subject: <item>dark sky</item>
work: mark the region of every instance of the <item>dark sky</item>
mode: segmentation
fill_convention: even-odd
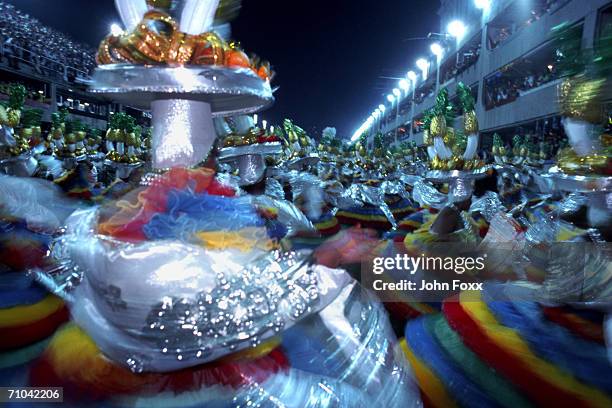
[[[291,118],[318,137],[325,126],[337,126],[338,135],[348,139],[398,82],[380,77],[397,77],[414,67],[414,60],[429,51],[428,41],[405,41],[409,38],[425,36],[439,27],[437,12],[440,4],[438,0],[295,0],[291,1],[269,0],[244,0],[239,18],[233,24],[233,37],[241,42],[247,52],[254,52],[271,61],[277,74],[273,85],[280,87],[275,105],[261,116],[272,122],[279,122],[285,117]],[[49,25],[95,46],[108,31],[111,23],[119,20],[114,8],[114,0],[7,0]]]

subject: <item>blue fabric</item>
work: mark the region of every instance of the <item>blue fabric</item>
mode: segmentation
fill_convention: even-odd
[[[286,226],[280,222],[275,220],[268,221],[266,226],[267,228],[268,236],[272,239],[280,240],[286,236],[288,232],[288,230]]]
[[[47,291],[33,282],[32,278],[24,273],[14,272],[16,273],[6,273],[0,274],[0,308],[9,308],[22,305],[31,305],[39,302],[47,296]]]
[[[33,286],[29,288],[11,292],[0,291],[0,309],[10,308],[18,306],[24,306],[36,304],[44,299],[48,294],[46,290],[37,286]]]
[[[170,239],[180,239],[186,241],[190,241],[195,233],[203,231],[235,231],[250,227],[265,227],[265,222],[257,213],[255,208],[248,199],[218,196],[206,194],[197,194],[189,190],[173,190],[169,192],[166,213],[155,214],[143,228],[146,237],[151,240]]]
[[[573,335],[570,331],[547,320],[543,315],[541,307],[536,302],[522,301],[516,301],[512,302],[495,300],[501,298],[494,295],[500,287],[496,285],[488,285],[483,295],[483,299],[491,311],[502,324],[517,331],[535,353],[544,359],[563,369],[582,381],[607,391],[612,394],[612,366],[608,361],[605,346]]]
[[[470,380],[448,355],[446,354],[434,338],[427,330],[425,323],[429,317],[422,317],[409,322],[405,330],[405,336],[406,340],[415,354],[423,363],[427,364],[436,375],[456,401],[462,406],[467,407],[495,407],[499,406],[496,401],[491,400],[489,396]]]

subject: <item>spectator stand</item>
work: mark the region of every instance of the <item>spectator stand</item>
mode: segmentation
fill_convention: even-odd
[[[550,42],[539,47],[535,50],[527,55],[510,63],[491,75],[485,78],[484,83],[483,94],[486,111],[513,102],[520,97],[534,91],[539,88],[545,85],[552,85],[554,80],[558,79],[554,64],[555,58],[555,49]]]
[[[487,48],[491,50],[495,49],[507,41],[525,27],[535,22],[548,13],[552,14],[570,1],[568,0],[530,0],[528,8],[525,2],[519,1],[514,1],[502,12],[494,19],[487,24]]]

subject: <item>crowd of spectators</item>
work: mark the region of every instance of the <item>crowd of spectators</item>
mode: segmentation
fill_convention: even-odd
[[[433,83],[425,87],[422,87],[416,90],[415,95],[415,101],[416,105],[418,105],[422,103],[425,99],[434,95],[435,93],[435,83]]]
[[[477,62],[480,55],[481,44],[479,42],[461,50],[460,51],[460,57],[451,68],[444,71],[441,70],[441,83],[445,83],[458,75],[462,73]]]
[[[540,86],[553,80],[557,77],[551,65],[538,72],[532,71],[527,75],[517,77],[507,76],[500,72],[493,76],[485,80],[485,106],[487,110],[512,102],[518,98],[522,93]]]
[[[0,62],[8,64],[13,70],[31,69],[40,75],[54,77],[72,82],[78,77],[87,77],[92,71],[95,66],[95,52],[92,48],[74,41],[65,35],[51,28],[45,26],[36,19],[19,10],[12,5],[0,1]]]
[[[495,22],[489,25],[487,32],[488,49],[494,49],[497,47],[521,29],[540,19],[541,17],[555,9],[568,0],[537,0],[532,2],[532,9],[524,13],[522,9],[517,9],[519,13],[523,14],[523,18],[521,20],[510,23],[509,22],[503,25],[496,25]],[[519,2],[509,6],[518,8],[523,7],[523,5]],[[506,15],[509,13],[502,13],[502,15]]]

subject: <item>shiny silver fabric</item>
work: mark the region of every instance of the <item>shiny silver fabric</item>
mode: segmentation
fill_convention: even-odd
[[[382,189],[378,187],[368,186],[361,184],[353,184],[343,193],[339,204],[339,208],[344,209],[348,209],[355,204],[362,206],[368,204],[379,208],[395,230],[397,227],[397,222],[393,214],[385,201],[385,195]]]
[[[601,192],[599,193],[593,193],[588,195],[587,217],[590,225],[594,227],[609,227],[612,222],[612,192]]]
[[[287,181],[291,187],[293,202],[299,202],[301,207],[310,219],[318,219],[321,215],[321,209],[324,204],[324,194],[320,179],[317,177],[307,172],[302,172],[293,170],[284,174],[283,179]]]
[[[293,170],[305,170],[312,166],[316,166],[320,160],[319,156],[316,153],[312,153],[304,157],[292,159],[287,161],[285,165],[288,169]]]
[[[494,217],[500,212],[505,212],[506,208],[502,204],[498,194],[488,191],[481,197],[473,200],[469,210],[471,213],[478,212],[483,215],[487,222],[491,222]]]
[[[0,125],[0,146],[4,146],[8,147],[15,146],[16,144],[16,138],[15,140],[13,129],[7,126]]]
[[[406,185],[411,186],[413,186],[418,182],[422,180],[422,177],[417,175],[407,174],[402,174],[399,176],[399,180]]]
[[[411,199],[411,195],[406,189],[402,182],[398,181],[384,180],[380,187],[384,194],[393,195],[397,195],[405,199],[409,200]]]
[[[68,295],[72,317],[93,339],[106,356],[136,372],[149,371],[166,372],[201,364],[258,344],[276,335],[279,330],[288,328],[305,317],[326,307],[351,280],[343,270],[334,270],[310,263],[308,253],[286,253],[255,250],[247,253],[236,250],[214,251],[176,241],[156,241],[139,244],[131,244],[96,235],[91,231],[97,220],[97,209],[86,209],[75,213],[68,219],[66,232],[60,239],[59,256],[67,256],[82,275],[82,280]]]
[[[447,201],[447,197],[441,193],[427,181],[423,179],[415,183],[413,187],[412,196],[413,200],[419,203],[421,207],[428,206],[434,208],[440,209],[444,207]]]
[[[451,171],[433,170],[428,172],[426,176],[427,179],[433,182],[444,183],[448,183],[449,187],[448,200],[449,203],[465,201],[473,195],[474,181],[486,177],[487,173],[491,166],[487,166],[475,170],[469,171],[455,170]]]
[[[64,172],[62,161],[58,160],[55,156],[46,155],[42,155],[37,157],[40,164],[37,174],[38,175],[43,178],[51,177],[55,179],[59,178]],[[99,164],[98,160],[93,164]]]
[[[240,183],[241,186],[246,186],[255,184],[262,180],[266,170],[265,159],[263,155],[255,154],[241,155],[236,159],[237,167],[239,171]]]
[[[596,192],[612,192],[612,176],[592,176],[570,175],[563,173],[557,167],[553,167],[549,170],[548,174],[542,175],[542,177],[551,178],[554,184],[555,189],[557,190],[569,192],[581,192],[585,193]]]
[[[274,178],[270,177],[266,179],[265,194],[266,195],[273,198],[277,200],[285,200],[285,193],[282,184]]]
[[[294,344],[285,342],[283,345],[292,367],[285,373],[271,378],[258,387],[254,387],[238,394],[236,400],[240,406],[327,408],[336,407],[370,407],[374,408],[401,407],[419,407],[423,405],[417,397],[419,391],[411,378],[411,371],[388,322],[384,308],[370,293],[365,291],[354,282],[344,288],[335,300],[318,314],[308,317],[287,332],[286,336],[302,343],[297,345],[299,350],[294,350]],[[316,339],[316,349],[309,349],[309,342],[305,339]],[[308,368],[303,366],[301,360],[307,360]],[[302,356],[308,352],[307,359]]]
[[[223,138],[231,134],[233,132],[232,131],[228,124],[225,120],[224,118],[220,118],[218,117],[213,120],[214,125],[216,133],[219,138]]]
[[[449,202],[461,202],[467,200],[472,196],[474,188],[474,181],[470,179],[458,178],[454,178],[449,181],[449,189],[448,198]]]
[[[38,161],[34,157],[29,154],[26,154],[21,156],[8,158],[0,161],[0,171],[5,174],[20,177],[28,177],[32,176],[35,172],[38,166]]]
[[[345,190],[343,185],[338,181],[328,181],[324,182],[321,182],[321,186],[323,190],[324,194],[324,201],[333,207],[338,207],[341,198]]]
[[[278,212],[277,220],[288,229],[287,237],[291,237],[300,232],[308,232],[312,233],[317,231],[312,223],[300,209],[296,207],[293,203],[283,199],[278,200],[265,195],[253,196],[253,201],[257,206],[273,208]]]
[[[162,99],[151,102],[153,131],[152,140],[152,155],[153,167],[160,169],[182,166],[188,167],[193,166],[205,160],[214,143],[216,136],[211,114],[211,107],[208,103],[181,99]]]
[[[573,213],[577,211],[588,203],[588,199],[584,194],[578,193],[571,193],[566,197],[559,202],[558,209],[561,214]]]
[[[236,157],[246,155],[280,155],[282,152],[282,147],[280,142],[273,142],[269,143],[261,143],[242,146],[230,147],[226,147],[219,150],[219,154],[218,156],[220,160],[225,160]]]
[[[224,67],[210,66],[166,67],[123,64],[113,64],[98,67],[93,76],[90,91],[111,97],[114,101],[145,109],[148,109],[153,101],[166,98],[196,100],[210,104],[213,116],[217,117],[253,113],[271,104],[274,100],[269,82],[263,81],[249,69],[232,69]]]
[[[547,265],[542,297],[548,301],[557,303],[580,302],[590,302],[609,306],[612,302],[612,252],[612,247],[608,244],[599,245],[574,243],[561,244],[552,244],[552,248],[549,256],[550,260]]]
[[[556,233],[559,227],[559,223],[552,214],[546,214],[546,215],[537,219],[537,221],[531,224],[525,233],[525,237],[528,244],[535,246],[542,243],[549,243],[554,242]]]
[[[437,182],[447,182],[452,179],[469,179],[473,180],[481,178],[486,177],[486,174],[490,168],[490,166],[487,166],[471,171],[456,170],[450,171],[438,170],[434,170],[430,171],[426,174],[426,178],[432,181]]]

